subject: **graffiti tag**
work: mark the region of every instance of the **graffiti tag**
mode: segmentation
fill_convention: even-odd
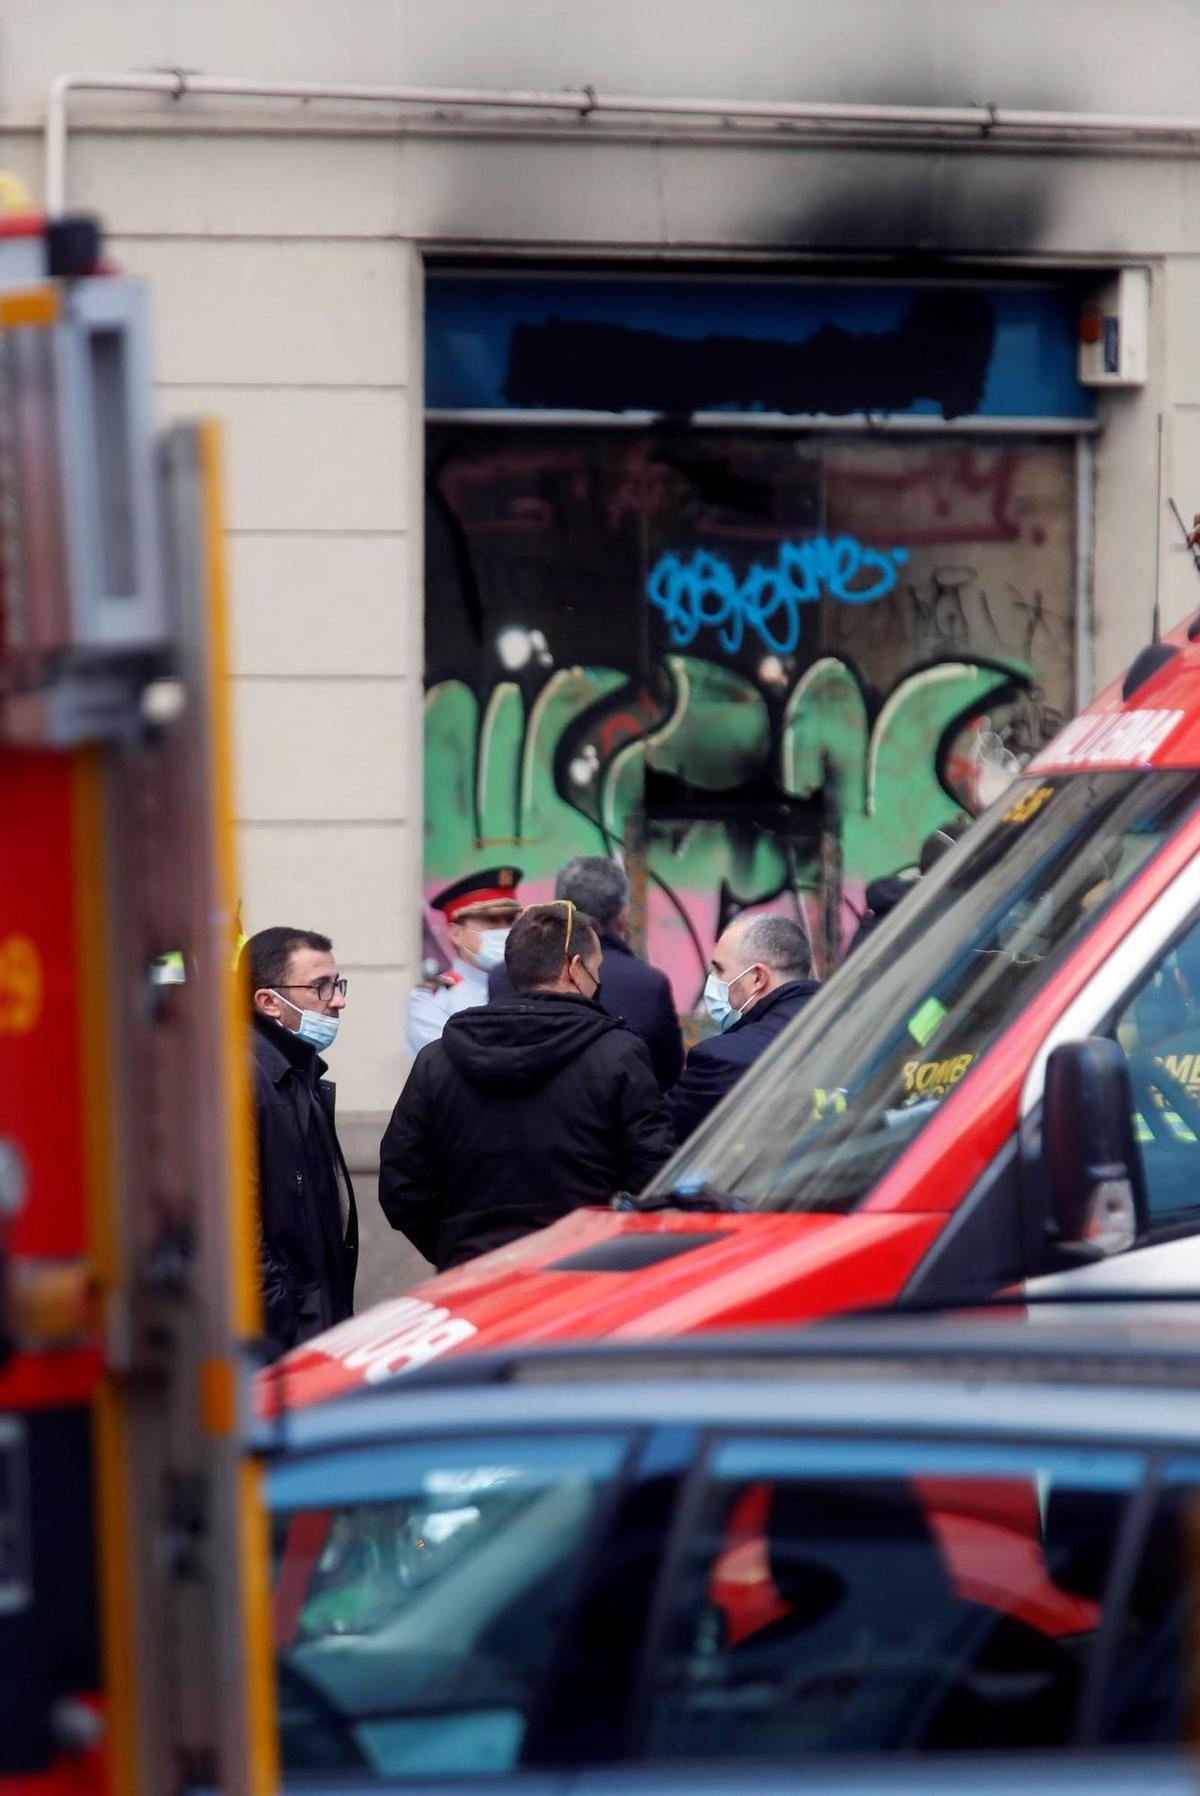
[[[774,565],[755,564],[741,580],[727,562],[705,550],[697,551],[686,563],[670,552],[661,557],[647,578],[647,599],[667,619],[672,643],[683,648],[693,643],[702,629],[718,630],[721,647],[731,654],[739,652],[747,629],[756,634],[766,650],[783,656],[795,653],[800,641],[800,606],[817,602],[823,594],[848,604],[867,604],[886,596],[895,586],[898,568],[909,559],[907,549],[874,550],[845,535],[832,539],[822,537],[780,545]]]

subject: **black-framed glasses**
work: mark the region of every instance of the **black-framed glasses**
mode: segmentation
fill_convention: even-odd
[[[328,1003],[336,991],[345,999],[348,988],[348,980],[345,976],[336,978],[325,978],[312,982],[300,984],[285,984],[275,988],[279,990],[299,989],[312,991],[319,1002]]]

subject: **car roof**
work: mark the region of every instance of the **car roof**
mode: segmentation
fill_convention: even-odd
[[[403,1788],[413,1796],[478,1796],[482,1788],[501,1790],[508,1796],[678,1796],[683,1789],[691,1796],[795,1796],[799,1789],[807,1796],[960,1796],[968,1787],[973,1796],[1105,1796],[1195,1796],[1196,1782],[1191,1759],[1185,1754],[1120,1753],[995,1754],[977,1753],[903,1759],[802,1760],[786,1764],[743,1763],[718,1767],[692,1763],[642,1766],[612,1765],[570,1773],[518,1772],[495,1779],[440,1777],[428,1781],[405,1778]],[[340,1796],[376,1796],[381,1787],[377,1777],[362,1781],[339,1774],[336,1786]]]
[[[1014,1316],[1013,1326],[920,1319],[834,1323],[783,1334],[709,1335],[638,1345],[609,1341],[459,1355],[322,1402],[282,1412],[261,1425],[258,1443],[265,1451],[315,1451],[413,1434],[643,1427],[672,1422],[700,1428],[781,1428],[873,1435],[914,1432],[959,1440],[1022,1439],[1043,1442],[1200,1448],[1200,1324],[1142,1319],[1139,1324],[1040,1328]]]

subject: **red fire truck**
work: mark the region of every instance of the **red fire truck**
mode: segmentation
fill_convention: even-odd
[[[241,1007],[233,991],[229,941],[235,912],[216,440],[208,425],[154,431],[146,297],[138,284],[105,273],[96,225],[19,211],[0,223],[0,1128],[0,1796],[157,1792],[193,1783],[263,1795],[274,1786],[274,1721],[266,1589],[267,1540],[256,1467],[240,1448],[247,1341],[258,1332]],[[154,970],[163,954],[182,954],[187,981],[163,985]]]
[[[552,1227],[431,1280],[296,1351],[276,1371],[267,1402],[303,1403],[467,1348],[602,1336],[641,1341],[739,1325],[784,1325],[900,1300],[952,1304],[1018,1285],[1200,1288],[1200,620],[1147,647],[1121,680],[1074,720],[835,977],[638,1199],[574,1213]]]

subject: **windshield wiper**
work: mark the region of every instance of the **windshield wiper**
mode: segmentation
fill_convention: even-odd
[[[667,1210],[678,1210],[684,1212],[749,1212],[755,1207],[734,1194],[723,1192],[705,1183],[690,1189],[676,1189],[664,1192],[645,1193],[635,1196],[621,1192],[612,1199],[611,1208],[622,1211],[651,1212]]]

